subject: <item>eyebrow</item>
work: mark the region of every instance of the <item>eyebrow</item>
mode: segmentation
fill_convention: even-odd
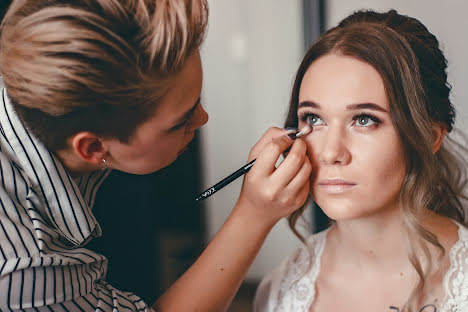
[[[182,124],[191,118],[197,107],[200,102],[201,98],[199,97],[196,101],[194,105],[177,120],[173,127],[176,127]]]
[[[387,112],[387,110],[386,110],[380,106],[374,103],[359,103],[347,105],[346,108],[348,110],[355,110],[366,109],[378,111],[383,112]],[[320,105],[312,101],[302,101],[304,102],[300,102],[298,108],[308,107],[312,108],[321,109]]]

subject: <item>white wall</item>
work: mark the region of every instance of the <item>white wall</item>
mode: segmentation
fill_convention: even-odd
[[[289,96],[295,72],[303,55],[301,0],[286,1],[282,0],[216,0],[210,2],[210,12],[209,29],[206,40],[202,48],[202,56],[204,72],[204,82],[202,96],[203,103],[211,117],[209,123],[202,128],[202,143],[204,174],[204,187],[208,187],[222,179],[245,163],[250,149],[266,130],[272,126],[282,126],[288,105]],[[283,221],[276,226],[267,240],[249,273],[247,278],[258,279],[278,264],[299,243]],[[227,217],[235,203],[240,190],[242,178],[233,183],[206,200],[209,238],[213,236]]]

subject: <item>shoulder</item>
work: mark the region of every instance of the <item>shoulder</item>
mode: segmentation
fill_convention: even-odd
[[[327,229],[325,231],[312,235],[307,239],[305,244],[303,244],[292,253],[276,268],[263,278],[256,292],[254,303],[254,312],[260,312],[273,311],[274,307],[278,306],[284,299],[284,295],[293,285],[297,285],[298,281],[309,275],[308,273],[312,271],[318,271],[319,257],[324,246]]]

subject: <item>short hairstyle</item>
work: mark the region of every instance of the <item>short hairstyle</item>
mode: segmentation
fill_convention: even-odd
[[[57,0],[14,0],[8,10],[1,26],[0,49],[0,71],[9,96],[21,120],[52,152],[66,147],[66,139],[81,131],[90,131],[102,137],[116,138],[123,142],[128,142],[138,126],[150,118],[161,100],[170,87],[172,78],[179,72],[189,56],[195,52],[203,41],[207,25],[208,7],[206,0],[81,0],[77,1]]]

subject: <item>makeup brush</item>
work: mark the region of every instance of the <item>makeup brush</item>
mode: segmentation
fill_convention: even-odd
[[[203,192],[195,199],[195,204],[209,197],[221,189],[235,180],[249,171],[253,165],[256,160],[256,158],[250,162],[237,170],[230,175],[208,189]],[[292,140],[294,140],[310,133],[312,130],[311,126],[308,125],[303,128],[294,132],[287,134]]]

